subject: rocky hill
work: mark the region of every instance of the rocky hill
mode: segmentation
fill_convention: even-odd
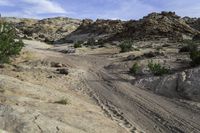
[[[123,31],[125,22],[124,22],[120,20],[108,20],[98,19],[95,21],[94,21],[90,19],[85,19],[81,22],[83,23],[73,32],[68,36],[64,39],[69,40],[87,40],[89,38],[106,38],[110,37],[115,34]]]
[[[196,30],[189,26],[182,18],[178,16],[173,12],[163,12],[161,13],[152,13],[147,16],[144,17],[144,18],[137,21],[131,21],[127,22],[124,28],[124,31],[113,37],[116,38],[130,38],[138,40],[154,40],[164,38],[166,38],[170,40],[180,41],[186,39],[191,39],[194,35],[199,34],[199,31]]]
[[[81,21],[77,19],[66,18],[62,17],[58,17],[54,18],[50,18],[39,20],[31,19],[27,19],[9,18],[5,18],[3,19],[7,22],[13,23],[16,27],[18,30],[19,35],[23,37],[23,38],[34,39],[47,42],[50,43],[56,42],[57,41],[64,37],[73,31],[77,29],[81,23]]]
[[[78,38],[86,39],[91,37],[98,38],[109,38],[110,41],[117,40],[129,39],[140,40],[156,40],[165,39],[175,41],[181,41],[187,39],[192,39],[195,35],[200,34],[199,29],[200,31],[200,23],[199,19],[198,19],[194,21],[187,21],[187,20],[176,15],[175,12],[163,12],[159,13],[152,13],[146,16],[139,20],[122,21],[118,20],[103,20],[97,19],[99,20],[94,21],[87,19],[82,21],[82,23],[78,29],[73,32],[73,33],[66,37],[66,39],[76,40]]]
[[[146,16],[139,20],[122,21],[120,20],[108,20],[98,19],[95,21],[88,19],[81,20],[61,17],[51,18],[41,20],[29,19],[5,18],[4,19],[8,22],[14,23],[19,32],[22,37],[30,39],[34,39],[50,43],[60,43],[71,42],[79,40],[83,40],[85,41],[89,39],[89,38],[93,38],[97,39],[102,38],[110,41],[119,40],[129,39],[140,40],[156,40],[165,39],[175,41],[181,41],[185,39],[192,39],[195,35],[199,36],[200,32],[200,19],[194,18],[190,18],[188,17],[182,18],[178,16],[173,12],[163,12],[159,13],[152,13]]]

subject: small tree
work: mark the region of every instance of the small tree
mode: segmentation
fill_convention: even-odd
[[[139,68],[139,67],[138,63],[134,63],[132,67],[131,67],[129,71],[131,72],[129,73],[136,74],[138,72]]]
[[[158,63],[153,63],[153,61],[150,61],[148,65],[148,67],[152,73],[156,76],[161,76],[165,74],[168,74],[169,73],[169,69],[168,69],[163,66],[162,66]]]
[[[19,54],[19,53],[24,45],[22,41],[23,40],[21,40],[17,38],[15,29],[9,24],[8,24],[1,22],[0,25],[0,63],[7,63],[9,62],[9,58],[12,56]]]

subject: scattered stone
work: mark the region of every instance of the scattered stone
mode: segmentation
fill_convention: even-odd
[[[150,51],[152,52],[146,53],[145,52],[143,56],[147,58],[152,58],[158,56],[164,56],[164,53],[162,52],[154,52]]]
[[[137,56],[133,55],[129,55],[127,58],[127,60],[135,60]]]
[[[68,75],[69,73],[68,69],[67,68],[63,68],[61,69],[57,69],[57,71],[61,74]]]
[[[128,61],[135,60],[139,60],[143,58],[142,56],[129,55],[127,58]]]
[[[4,64],[0,64],[0,68],[4,68],[5,67]]]
[[[59,51],[66,54],[75,53],[76,51],[76,49],[67,49],[65,50],[64,50]]]
[[[53,77],[54,76],[49,76],[46,78],[48,78],[52,79]]]
[[[59,63],[51,62],[51,67],[59,67],[57,68],[62,67],[66,67],[66,65],[61,63]]]

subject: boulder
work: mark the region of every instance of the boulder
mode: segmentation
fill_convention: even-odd
[[[51,67],[66,67],[66,65],[61,63],[51,62]]]
[[[127,58],[128,61],[133,60],[143,59],[141,58],[143,57],[139,56],[133,55],[129,55]]]
[[[163,77],[150,77],[141,79],[137,81],[136,82],[135,84],[136,86],[152,90],[153,91],[158,94],[168,97],[173,98],[181,98],[198,102],[200,102],[200,87],[199,89],[200,83],[200,67],[196,68],[195,68],[188,70],[186,70],[182,72],[176,73],[172,75],[168,75]]]
[[[71,49],[61,50],[60,52],[67,54],[74,53],[76,52],[76,49],[72,48]]]

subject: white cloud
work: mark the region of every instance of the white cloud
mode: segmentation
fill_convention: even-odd
[[[26,12],[37,14],[42,14],[55,13],[59,13],[63,14],[67,13],[64,8],[60,7],[62,6],[57,3],[49,0],[22,0],[23,2],[32,6],[31,8],[25,8],[26,10]]]
[[[0,0],[0,6],[13,6],[12,2],[7,0]]]
[[[13,16],[18,17],[35,18],[41,18],[41,16],[46,15],[53,14],[62,15],[70,13],[66,11],[60,4],[55,1],[47,0],[17,0],[19,1],[13,0],[0,0],[0,6],[5,7],[3,6],[8,6],[15,5],[9,9],[12,9],[9,11],[2,11],[0,12],[4,15],[2,16]]]

